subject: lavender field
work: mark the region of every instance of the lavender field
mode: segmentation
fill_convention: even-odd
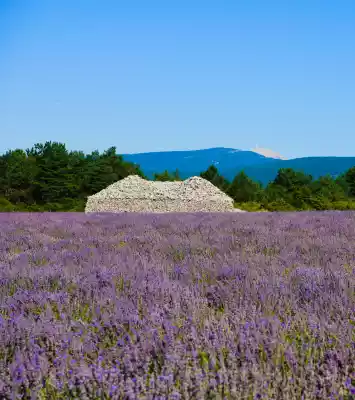
[[[89,215],[78,213],[0,214],[0,399],[8,399],[292,399],[354,399],[355,390],[355,212],[305,212],[301,213],[221,214],[177,214],[145,215],[141,214]]]

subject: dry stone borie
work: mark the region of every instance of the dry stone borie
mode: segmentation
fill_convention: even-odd
[[[132,175],[110,185],[101,191],[93,195],[88,197],[85,211],[86,213],[99,212],[148,212],[160,213],[169,212],[220,212],[243,211],[233,208],[233,199],[228,196],[210,182],[200,177],[195,176],[180,182],[169,182],[149,181],[144,179],[137,175]]]

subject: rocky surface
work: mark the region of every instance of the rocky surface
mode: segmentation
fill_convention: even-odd
[[[85,212],[154,212],[158,213],[163,212],[218,212],[241,211],[233,208],[233,200],[210,182],[200,177],[193,177],[181,182],[168,182],[148,181],[136,175],[131,176],[114,183],[101,191],[89,197],[86,205]]]

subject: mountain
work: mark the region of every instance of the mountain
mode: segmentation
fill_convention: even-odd
[[[243,170],[250,178],[261,182],[265,185],[276,177],[277,173],[280,168],[290,168],[310,174],[316,179],[327,174],[336,177],[355,165],[355,157],[306,157],[287,160],[278,154],[270,150],[258,148],[254,149],[256,151],[248,151],[230,148],[219,147],[207,149],[186,151],[173,151],[127,154],[122,155],[124,160],[140,165],[142,170],[148,178],[153,178],[155,173],[160,173],[167,169],[171,173],[178,169],[182,179],[186,179],[192,176],[197,176],[211,165],[215,165],[221,175],[231,181],[237,173]]]
[[[123,154],[124,160],[138,164],[148,177],[152,178],[154,173],[160,173],[166,170],[172,172],[178,169],[181,177],[186,178],[194,175],[198,175],[213,163],[219,170],[224,171],[258,165],[267,163],[274,160],[251,151],[246,151],[230,148],[220,148],[213,148],[200,150],[156,152],[132,154]]]
[[[277,173],[280,168],[291,168],[297,171],[301,171],[312,176],[315,180],[322,176],[329,175],[335,178],[345,172],[350,168],[355,166],[355,157],[305,157],[303,158],[297,158],[289,160],[273,160],[266,164],[261,165],[247,166],[244,170],[247,175],[254,180],[262,182],[265,185],[276,177]],[[235,170],[233,169],[228,171],[224,171],[223,176],[231,181],[235,175]]]

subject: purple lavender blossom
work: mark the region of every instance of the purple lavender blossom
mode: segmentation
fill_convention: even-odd
[[[308,398],[343,398],[349,400],[355,395],[355,275],[348,272],[354,269],[355,239],[355,212],[320,213],[246,214],[87,215],[78,213],[62,214],[0,214],[0,249],[9,249],[0,253],[0,398],[38,396],[49,398],[96,398],[105,395],[111,398],[214,398],[278,398],[281,392],[285,399]]]

